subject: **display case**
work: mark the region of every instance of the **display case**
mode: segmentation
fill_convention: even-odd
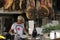
[[[3,19],[4,18],[0,17],[0,34],[2,34],[3,28]]]

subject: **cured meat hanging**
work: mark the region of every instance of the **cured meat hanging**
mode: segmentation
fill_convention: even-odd
[[[4,9],[9,9],[11,6],[14,11],[16,10],[17,11],[21,9],[21,10],[25,10],[26,8],[27,0],[4,0],[5,4],[4,5]]]
[[[30,4],[31,7],[35,7],[35,1],[33,0],[29,0]]]
[[[4,4],[5,2],[4,7],[5,10],[8,9],[6,10],[13,9],[10,11],[15,10],[20,10],[20,0],[4,0]]]
[[[20,10],[20,0],[14,0],[14,7],[15,5],[14,10],[18,10],[16,11]]]
[[[49,10],[49,17],[48,15],[49,19],[55,20],[55,15],[54,10],[52,6],[52,0],[47,0],[47,6]]]
[[[42,14],[42,18],[44,16],[48,16],[49,14],[49,10],[46,5],[47,5],[46,0],[39,0],[40,4],[40,7],[38,7],[38,13],[41,17]]]
[[[27,1],[28,0],[23,0],[21,5],[21,9],[24,11],[26,9]]]
[[[29,8],[27,12],[26,13],[27,18],[30,19],[34,19],[32,20],[36,19],[37,15],[37,12],[35,8]]]
[[[46,0],[38,0],[40,1],[40,5],[46,5]]]
[[[35,6],[35,0],[29,0],[29,5],[26,10],[26,15],[28,19],[35,19],[36,17],[36,11],[37,13]]]
[[[4,0],[4,9],[9,9],[9,6],[10,8],[13,2],[13,0]]]

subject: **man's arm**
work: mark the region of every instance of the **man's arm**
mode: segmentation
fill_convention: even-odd
[[[9,33],[13,31],[13,29],[11,29],[10,28]]]
[[[11,33],[16,34],[16,31],[15,33],[13,29],[10,29],[8,33],[9,33],[13,32]]]
[[[28,35],[28,31],[27,33],[26,28],[24,28],[24,32],[27,36]]]
[[[12,24],[11,29],[10,27],[9,33],[12,32],[14,32],[13,28],[14,30],[14,24]]]
[[[28,35],[27,28],[26,30],[26,25],[25,24],[27,23],[24,23],[24,32],[27,36]]]

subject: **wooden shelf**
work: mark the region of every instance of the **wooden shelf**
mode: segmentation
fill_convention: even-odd
[[[24,12],[22,11],[6,11],[0,10],[0,14],[22,14]]]

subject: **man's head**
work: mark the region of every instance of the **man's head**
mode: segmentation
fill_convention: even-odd
[[[18,16],[17,21],[19,23],[23,23],[24,22],[24,18],[22,16]]]

